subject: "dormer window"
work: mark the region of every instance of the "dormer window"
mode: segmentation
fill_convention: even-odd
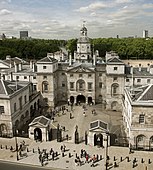
[[[46,66],[43,66],[43,69],[46,69]]]

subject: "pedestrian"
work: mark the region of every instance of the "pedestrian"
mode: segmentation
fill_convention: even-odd
[[[85,112],[84,110],[83,114],[84,118],[86,116]]]
[[[89,157],[87,153],[85,158],[86,158],[85,164],[86,163],[90,163],[88,161]]]
[[[52,154],[53,150],[51,147],[50,152],[50,156]]]
[[[38,146],[38,152],[40,155],[40,148]]]
[[[41,162],[42,156],[42,154],[39,154],[39,162]]]
[[[99,158],[99,155],[97,153],[97,157],[96,159],[98,162]]]
[[[54,151],[52,154],[52,159],[54,162]]]
[[[63,150],[63,146],[61,144],[61,149],[60,147],[61,151]]]
[[[68,138],[69,138],[67,133],[66,138],[68,142]]]
[[[48,162],[49,155],[48,157],[48,153],[46,153],[46,156]]]
[[[63,150],[65,153],[66,148],[65,144],[64,146],[63,144]]]
[[[70,111],[70,119],[72,119],[72,113]]]
[[[91,167],[94,167],[94,159],[92,159],[92,162]]]

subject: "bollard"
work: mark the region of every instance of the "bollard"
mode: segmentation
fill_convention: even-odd
[[[120,160],[122,162],[123,161],[122,156]]]
[[[76,159],[78,157],[76,152]]]
[[[5,145],[6,150],[7,149],[7,145]]]
[[[102,155],[100,155],[100,160],[102,160]]]
[[[1,149],[3,149],[2,145],[1,144]]]
[[[149,164],[151,164],[151,160],[149,158],[148,163]]]
[[[141,160],[141,163],[144,163],[143,157]]]
[[[33,153],[35,153],[34,148],[33,149]]]
[[[116,161],[115,155],[114,157],[114,161]]]
[[[114,168],[119,166],[117,164],[115,160],[114,164]]]
[[[71,158],[71,153],[69,153],[69,158]]]
[[[127,155],[126,159],[127,157],[127,162],[129,162],[129,157]]]

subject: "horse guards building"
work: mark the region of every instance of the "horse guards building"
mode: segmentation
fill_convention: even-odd
[[[67,102],[76,103],[81,102],[89,104],[102,104],[102,109],[117,111],[121,111],[123,116],[124,128],[129,142],[129,146],[140,149],[153,149],[153,66],[149,63],[145,68],[141,63],[137,66],[132,66],[129,62],[128,64],[124,63],[114,51],[107,52],[104,61],[99,55],[98,51],[91,48],[90,40],[87,35],[87,29],[84,24],[80,31],[80,36],[77,42],[77,51],[74,52],[74,58],[71,54],[67,55],[61,51],[54,53],[48,53],[47,56],[37,61],[32,61],[28,62],[16,57],[6,56],[6,60],[0,60],[1,79],[0,80],[0,136],[13,136],[14,128],[19,128],[24,125],[24,123],[34,116],[35,112],[40,111],[41,107],[47,105],[50,107],[54,107],[60,102]]]

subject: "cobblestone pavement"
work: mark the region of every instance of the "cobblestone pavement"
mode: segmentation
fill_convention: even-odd
[[[53,162],[49,154],[49,160],[45,162],[45,167],[49,167],[65,169],[74,170],[84,170],[89,169],[101,170],[105,169],[106,148],[102,148],[94,147],[89,145],[85,145],[84,142],[78,144],[74,144],[74,136],[75,126],[78,125],[78,129],[80,136],[84,137],[85,131],[89,129],[89,124],[93,121],[99,119],[109,124],[109,128],[112,133],[121,133],[122,131],[121,127],[122,123],[122,117],[121,113],[117,112],[110,112],[102,110],[100,104],[95,106],[87,106],[86,115],[84,118],[82,106],[75,106],[72,113],[74,118],[70,119],[69,115],[71,110],[70,106],[67,106],[69,111],[64,114],[60,113],[60,116],[55,118],[55,122],[52,124],[57,127],[58,122],[61,126],[65,126],[66,130],[63,135],[66,136],[67,133],[71,138],[69,141],[65,140],[62,142],[58,142],[55,140],[46,142],[44,141],[40,143],[27,138],[23,138],[17,137],[18,145],[24,140],[27,147],[29,151],[28,153],[26,148],[25,151],[22,151],[22,156],[18,162],[16,159],[18,154],[14,151],[10,151],[10,146],[14,146],[12,147],[15,148],[15,138],[8,139],[0,138],[0,160],[1,159],[15,162],[41,166],[39,161],[38,146],[41,150],[46,149],[48,153],[51,147],[54,151],[59,153]],[[153,152],[140,151],[136,151],[129,155],[129,149],[125,147],[108,147],[108,154],[110,157],[109,163],[110,165],[108,169],[129,170],[133,169],[138,170],[153,170]],[[95,164],[95,167],[91,167],[91,163],[85,163],[85,158],[81,158],[82,164],[81,166],[76,166],[74,161],[76,157],[76,153],[80,157],[80,150],[83,149],[91,156],[95,155],[102,156],[102,160],[99,159]],[[66,147],[66,151],[63,158],[60,148],[60,146],[64,144]],[[136,163],[137,165],[134,169],[132,166],[133,159],[136,158],[137,162]],[[96,109],[97,114],[92,116],[91,110]],[[114,162],[117,162],[118,167],[114,168]],[[129,158],[129,162],[127,162],[127,155]],[[149,158],[151,161],[150,165],[148,162]],[[71,153],[71,158],[69,158],[69,153]],[[122,156],[123,161],[120,160]],[[143,163],[141,162],[143,157]],[[7,144],[7,149],[5,148]],[[2,144],[2,150],[1,148]],[[115,155],[115,161],[114,160]]]

